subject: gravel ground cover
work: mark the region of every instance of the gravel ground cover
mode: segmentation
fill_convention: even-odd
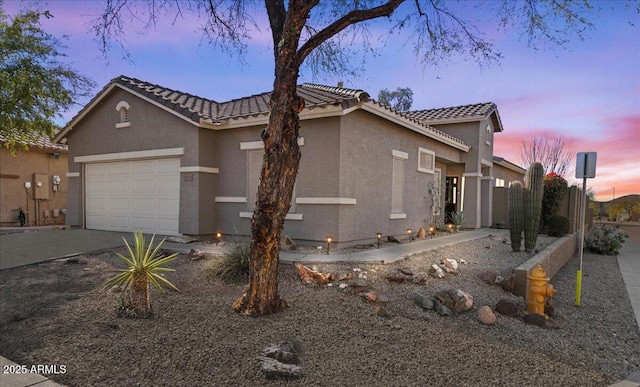
[[[509,245],[495,239],[484,238],[424,253],[389,265],[318,264],[315,268],[322,272],[365,277],[368,286],[390,299],[384,307],[391,316],[383,318],[376,314],[376,305],[366,301],[350,287],[341,290],[337,281],[331,286],[303,285],[292,265],[281,265],[280,291],[291,307],[276,315],[253,319],[236,313],[229,305],[242,294],[245,285],[225,283],[209,277],[207,270],[211,258],[193,262],[184,254],[171,264],[177,271],[167,274],[181,292],[152,293],[155,317],[146,321],[115,317],[116,295],[99,287],[111,274],[107,271],[123,267],[113,252],[82,256],[77,264],[54,262],[0,271],[0,354],[20,364],[66,365],[66,373],[46,376],[68,386],[115,385],[168,386],[424,386],[511,386],[534,385],[575,386],[608,386],[640,368],[640,335],[615,257],[585,254],[582,307],[573,307],[577,258],[573,258],[551,281],[557,292],[553,299],[556,313],[545,329],[526,324],[519,318],[498,315],[494,326],[481,325],[476,316],[477,309],[486,304],[492,307],[503,297],[524,306],[524,300],[480,280],[479,273],[492,268],[507,277],[513,268],[531,257],[528,253],[512,253]],[[302,378],[284,382],[267,380],[260,370],[256,358],[267,345],[294,337],[301,345]],[[415,290],[430,295],[449,288],[464,290],[474,296],[474,307],[469,311],[448,318],[419,308],[409,298]],[[464,259],[469,263],[442,279],[428,278],[424,284],[389,282],[385,277],[405,268],[417,275],[444,258]],[[539,250],[555,240],[540,236]]]

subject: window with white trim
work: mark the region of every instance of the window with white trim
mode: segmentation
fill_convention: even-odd
[[[495,181],[495,187],[505,187],[505,180],[503,179],[496,178]]]
[[[391,204],[391,213],[396,214],[403,213],[404,175],[405,163],[408,158],[408,153],[397,151],[392,151],[392,181]]]
[[[435,166],[435,152],[424,148],[418,147],[418,171],[433,174]]]

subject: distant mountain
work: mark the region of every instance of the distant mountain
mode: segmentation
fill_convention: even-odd
[[[627,195],[620,197],[616,198],[612,200],[600,202],[597,203],[603,203],[607,205],[613,203],[626,199],[636,200],[640,200],[640,194],[629,194],[631,195]]]

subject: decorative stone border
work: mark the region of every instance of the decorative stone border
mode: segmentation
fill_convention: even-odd
[[[578,233],[574,233],[561,238],[544,249],[522,264],[515,269],[515,277],[514,294],[527,298],[528,281],[527,277],[532,269],[539,263],[547,274],[550,279],[572,258],[577,250]]]

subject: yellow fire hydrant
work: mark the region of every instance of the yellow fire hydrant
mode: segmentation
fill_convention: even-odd
[[[534,313],[546,316],[544,312],[546,297],[552,297],[555,291],[552,285],[548,284],[549,279],[546,274],[541,265],[537,265],[527,277],[530,281],[529,282],[527,313]]]

